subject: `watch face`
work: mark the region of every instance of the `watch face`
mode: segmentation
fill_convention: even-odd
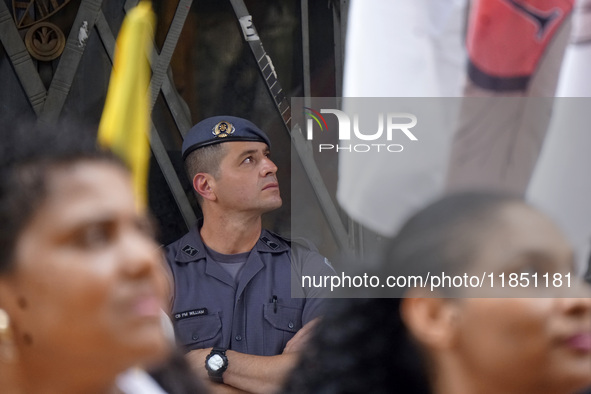
[[[207,362],[209,367],[212,371],[216,371],[220,369],[223,366],[224,362],[221,356],[217,354],[214,354],[209,358]]]

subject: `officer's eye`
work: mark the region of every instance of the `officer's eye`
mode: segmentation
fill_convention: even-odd
[[[255,159],[251,156],[249,156],[243,160],[243,163],[252,163],[254,160]]]

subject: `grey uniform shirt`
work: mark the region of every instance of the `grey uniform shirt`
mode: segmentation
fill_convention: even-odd
[[[197,349],[218,346],[249,354],[267,356],[281,354],[286,344],[301,327],[321,314],[322,296],[327,289],[321,288],[301,289],[301,275],[335,275],[334,271],[325,258],[316,251],[288,241],[266,230],[262,231],[260,238],[249,255],[237,282],[217,263],[208,256],[196,225],[183,237],[166,247],[166,257],[174,277],[174,292],[171,315],[177,340],[187,351]],[[299,295],[292,299],[292,284]]]

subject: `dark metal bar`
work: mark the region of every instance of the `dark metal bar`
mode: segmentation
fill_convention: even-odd
[[[346,27],[346,14],[343,21],[343,9],[345,12],[348,8],[346,0],[340,0],[338,7],[333,4],[333,29],[335,64],[335,88],[337,97],[342,97],[343,91],[343,80],[344,58],[344,44],[346,33],[345,31]]]
[[[193,125],[191,121],[190,111],[188,107],[173,85],[170,76],[164,79],[161,89],[164,98],[168,106],[177,127],[181,135],[184,137],[187,132]]]
[[[310,69],[310,46],[309,17],[309,13],[308,0],[301,0],[301,19],[302,41],[302,48],[303,70],[303,85],[304,97],[311,97]]]
[[[172,21],[160,54],[152,63],[152,69],[153,73],[150,85],[151,93],[152,91],[151,98],[150,109],[152,109],[154,105],[166,74],[166,70],[168,69],[174,50],[178,42],[179,37],[192,3],[192,0],[180,0],[174,17]]]
[[[38,116],[41,113],[47,92],[34,63],[23,42],[14,23],[11,15],[4,1],[0,1],[0,40],[15,70],[17,76],[33,109]]]
[[[54,123],[58,119],[66,99],[68,95],[82,56],[86,47],[85,43],[80,44],[78,40],[79,29],[82,27],[84,22],[87,24],[88,34],[92,33],[98,15],[101,11],[102,0],[82,0],[78,13],[73,24],[67,40],[65,49],[62,55],[56,71],[49,88],[42,112],[38,121]]]
[[[230,0],[237,18],[241,26],[244,38],[248,44],[258,64],[259,68],[278,111],[281,115],[286,127],[286,131],[290,134],[292,142],[301,160],[307,175],[311,183],[317,198],[337,244],[342,251],[346,253],[351,250],[348,238],[347,232],[331,197],[328,192],[315,162],[310,144],[304,138],[298,124],[291,128],[291,110],[286,97],[280,86],[270,58],[265,51],[243,0]],[[272,72],[264,72],[268,67]]]
[[[150,145],[155,158],[164,176],[187,227],[189,228],[197,221],[196,216],[190,204],[166,150],[163,144],[158,131],[153,123],[151,123],[150,136]],[[106,21],[102,12],[100,12],[97,18],[97,30],[109,57],[113,62],[115,46],[115,39]],[[167,77],[162,84],[163,88],[169,91],[168,97],[173,97],[169,90],[174,90],[170,84],[170,82]],[[152,58],[157,59],[159,55],[156,55]],[[174,117],[176,112],[171,111]],[[131,5],[129,0],[126,5]]]
[[[151,124],[150,139],[150,143],[152,151],[165,178],[186,224],[187,228],[189,228],[195,224],[197,220],[196,216],[191,206],[179,180],[158,132],[153,123]]]

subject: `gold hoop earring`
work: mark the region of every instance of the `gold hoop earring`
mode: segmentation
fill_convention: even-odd
[[[16,354],[12,331],[10,325],[10,319],[8,313],[4,310],[0,308],[0,360],[8,362],[12,362],[15,360]]]

